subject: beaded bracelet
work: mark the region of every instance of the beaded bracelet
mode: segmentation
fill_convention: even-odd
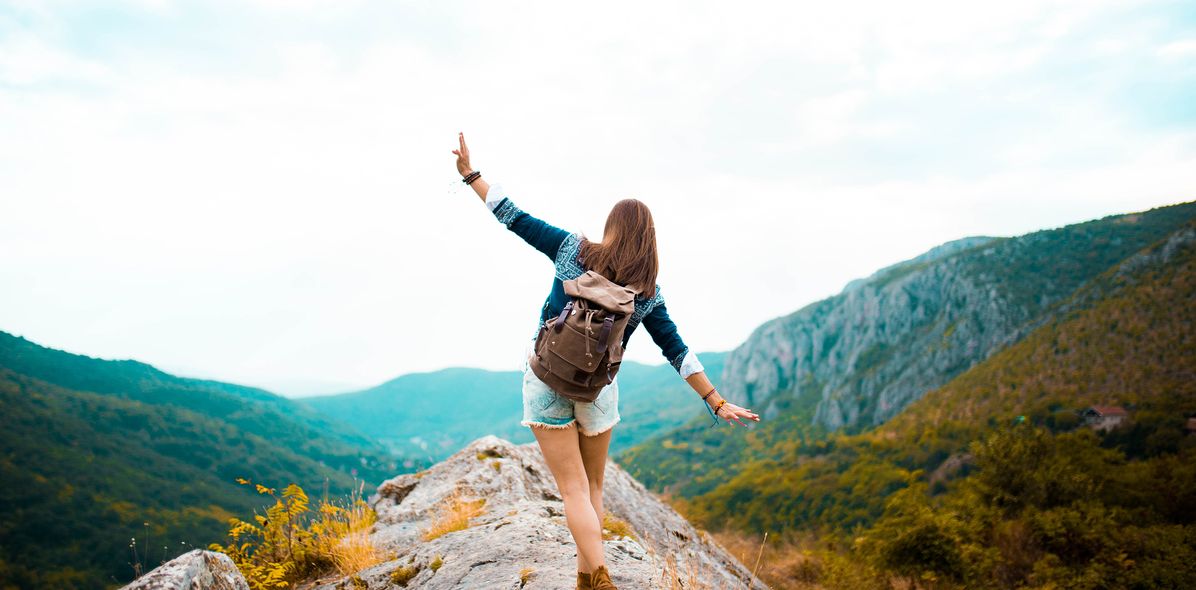
[[[713,409],[707,404],[706,406],[712,417],[714,421],[712,427],[718,426],[719,424],[717,412],[723,405],[727,403],[727,401],[724,397]]]
[[[717,416],[718,411],[727,403],[727,401],[724,397],[713,409],[714,412]]]

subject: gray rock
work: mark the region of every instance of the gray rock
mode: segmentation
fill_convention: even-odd
[[[377,545],[392,553],[393,559],[352,576],[315,585],[321,590],[398,588],[391,575],[402,566],[417,571],[404,587],[424,589],[498,589],[525,590],[574,588],[576,579],[576,547],[569,532],[557,488],[536,443],[517,445],[491,435],[477,440],[423,473],[401,475],[382,484],[370,502],[380,517],[371,537]],[[748,570],[706,534],[698,530],[608,459],[604,481],[604,509],[612,516],[626,522],[634,535],[605,540],[605,558],[615,584],[622,589],[691,588],[721,589],[767,589]],[[423,536],[454,492],[467,499],[485,499],[484,513],[470,520],[468,527],[427,541]],[[434,571],[430,565],[439,558],[441,565]]]
[[[196,549],[175,558],[125,586],[122,590],[250,590],[247,582],[229,557],[220,553]]]

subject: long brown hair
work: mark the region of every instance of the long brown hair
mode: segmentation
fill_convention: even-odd
[[[602,243],[591,242],[583,237],[579,255],[588,269],[594,270],[613,282],[640,290],[640,297],[654,298],[659,264],[654,223],[648,207],[639,200],[629,198],[619,201],[614,205],[607,218]]]

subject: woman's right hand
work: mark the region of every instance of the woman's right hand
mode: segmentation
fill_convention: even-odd
[[[736,422],[747,428],[747,424],[741,421],[740,418],[745,418],[759,422],[760,420],[759,416],[748,409],[743,408],[728,401],[719,408],[717,415],[730,423]]]
[[[469,151],[464,139],[463,132],[459,132],[459,148],[451,152],[457,155],[456,166],[458,171],[463,177],[472,172]]]

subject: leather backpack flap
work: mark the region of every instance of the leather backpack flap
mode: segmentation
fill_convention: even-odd
[[[601,323],[610,318],[610,325],[595,328],[599,343],[604,343],[601,352],[608,355],[607,361],[612,364],[620,363],[623,354],[622,340],[625,329],[634,310],[634,299],[639,290],[619,285],[593,270],[588,270],[577,278],[563,283],[565,293],[576,300],[581,300],[578,305],[591,309],[600,309],[606,312],[597,314],[597,318]],[[580,330],[585,321],[584,316],[578,324]]]
[[[592,269],[575,279],[563,282],[564,289],[567,295],[575,299],[579,298],[592,302],[594,306],[607,311],[629,316],[634,310],[634,298],[638,291],[628,287],[621,286],[607,279]]]

